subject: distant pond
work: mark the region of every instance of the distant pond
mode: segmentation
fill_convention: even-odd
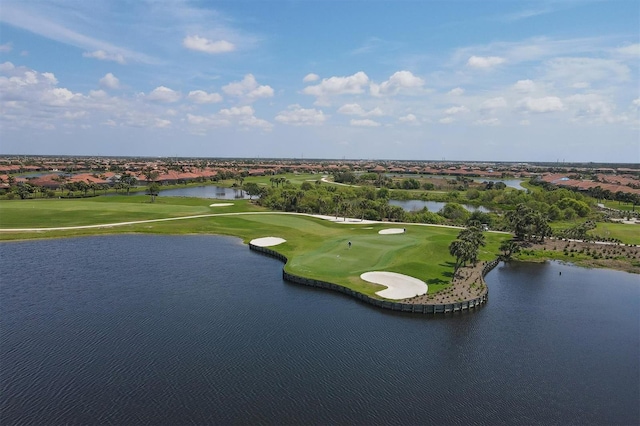
[[[474,178],[474,181],[482,183],[483,182],[493,182],[495,183],[500,182],[504,183],[507,187],[514,188],[520,190],[527,190],[520,184],[524,181],[520,179],[500,179],[480,178]]]
[[[208,185],[210,186],[203,186],[179,188],[174,189],[160,190],[159,193],[160,196],[189,197],[203,198],[220,199],[249,199],[249,196],[243,191],[239,189],[215,186]]]
[[[426,207],[430,212],[437,212],[441,210],[447,203],[443,202],[429,201],[417,200],[390,200],[388,204],[402,207],[406,211],[412,212],[413,211],[419,211]],[[465,205],[461,205],[467,210],[471,212],[479,211],[485,213],[491,212],[490,210],[484,207],[480,206]]]

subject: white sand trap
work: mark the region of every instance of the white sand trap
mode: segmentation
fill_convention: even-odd
[[[360,277],[363,280],[388,287],[387,289],[376,292],[377,295],[389,299],[399,300],[425,294],[427,293],[428,287],[426,283],[418,279],[406,275],[390,272],[384,272],[376,271],[363,273]]]
[[[400,234],[405,232],[406,231],[402,228],[390,228],[388,229],[384,229],[379,231],[378,233],[381,234]]]
[[[209,207],[220,207],[233,206],[233,203],[213,203],[212,205],[211,203]]]
[[[264,238],[259,238],[251,240],[250,244],[261,247],[266,247],[278,245],[283,243],[287,241],[286,240],[281,238],[275,237],[262,237]]]

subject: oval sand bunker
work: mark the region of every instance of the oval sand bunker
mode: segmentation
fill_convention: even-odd
[[[261,247],[266,247],[273,246],[286,242],[284,239],[276,237],[262,237],[264,238],[259,238],[251,240],[250,244]]]
[[[387,229],[384,229],[379,231],[378,233],[381,234],[385,235],[388,234],[400,234],[405,232],[404,228],[391,228]]]
[[[391,272],[376,271],[363,273],[360,277],[363,280],[388,287],[387,289],[376,292],[376,294],[384,298],[396,300],[408,298],[427,293],[428,287],[426,283],[416,278],[409,276]]]
[[[220,207],[233,206],[233,203],[212,203],[214,204],[210,204],[209,207]]]

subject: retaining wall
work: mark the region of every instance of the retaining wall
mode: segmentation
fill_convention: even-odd
[[[487,302],[488,298],[488,289],[479,297],[469,300],[460,302],[444,304],[413,304],[377,299],[338,284],[303,277],[286,272],[283,267],[283,279],[294,283],[337,291],[353,297],[361,301],[377,307],[394,311],[427,314],[431,314],[459,312],[477,308]],[[289,261],[285,256],[267,247],[262,247],[251,244],[249,244],[250,249],[255,251],[260,252],[280,260],[285,264]],[[482,272],[483,277],[500,262],[495,260],[485,265]]]

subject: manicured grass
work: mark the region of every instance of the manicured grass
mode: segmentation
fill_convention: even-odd
[[[640,244],[640,225],[636,224],[628,224],[616,223],[602,222],[597,224],[596,228],[588,233],[604,237],[616,238],[626,244],[632,244],[636,245]]]
[[[615,238],[626,244],[640,244],[640,225],[603,222],[597,222],[596,228],[588,232],[588,234],[602,237]],[[586,219],[582,218],[583,219],[572,221],[561,221],[549,223],[554,231],[558,231],[567,229],[579,224],[584,223]]]
[[[226,207],[208,207],[213,203],[226,201],[206,199],[174,197],[157,197],[155,202],[151,204],[149,196],[137,195],[124,196],[100,197],[82,199],[49,199],[0,201],[0,228],[25,228],[75,226],[176,217],[203,214],[257,210],[261,209],[243,200],[233,200],[234,206]]]
[[[640,206],[636,205],[635,207],[630,203],[623,203],[616,201],[606,200],[602,200],[600,204],[604,204],[605,207],[610,208],[616,210],[627,211],[631,212],[632,211],[640,212]]]
[[[0,239],[46,238],[114,233],[213,234],[238,236],[246,243],[255,238],[271,236],[284,238],[287,242],[272,248],[290,258],[286,270],[301,276],[337,283],[372,296],[383,287],[362,281],[359,277],[363,272],[381,270],[402,273],[424,280],[429,286],[429,294],[449,286],[454,259],[448,254],[448,246],[458,233],[458,229],[412,225],[384,224],[339,224],[311,217],[276,213],[221,216],[162,222],[146,223],[110,228],[24,233],[0,233]],[[258,210],[251,203],[234,201],[236,205],[231,208],[210,208],[211,200],[164,197],[151,204],[147,197],[124,196],[120,197],[104,197],[88,200],[29,200],[0,202],[0,225],[4,228],[86,225],[202,214]],[[487,245],[480,253],[480,260],[491,260],[497,256],[499,243],[508,235],[486,233]],[[390,227],[406,227],[407,232],[402,234],[380,235],[377,231]],[[352,248],[348,248],[348,241],[352,241]]]

